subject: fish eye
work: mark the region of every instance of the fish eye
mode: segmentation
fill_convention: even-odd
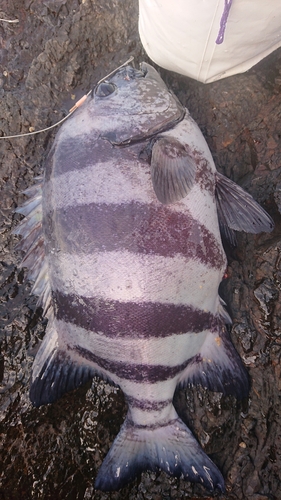
[[[99,97],[106,97],[110,95],[116,90],[116,86],[112,83],[106,82],[100,82],[102,83],[98,84],[95,90],[95,95],[97,95]]]

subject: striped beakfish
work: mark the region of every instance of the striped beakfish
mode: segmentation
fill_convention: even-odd
[[[29,268],[29,278],[35,281],[33,288],[48,319],[47,331],[33,363],[30,399],[35,406],[52,403],[64,394],[98,375],[122,388],[128,405],[127,417],[98,473],[95,484],[97,489],[114,490],[122,487],[142,471],[162,469],[171,475],[202,484],[210,490],[224,490],[224,480],[217,467],[204,452],[173,406],[175,388],[193,384],[241,398],[247,396],[249,387],[248,375],[228,335],[227,324],[232,322],[217,291],[227,265],[220,229],[232,240],[234,229],[254,233],[273,230],[273,222],[264,210],[240,187],[217,172],[211,154],[200,130],[187,111],[167,88],[155,69],[143,62],[138,70],[126,64],[105,80],[101,81],[78,110],[61,127],[45,163],[44,178],[26,192],[30,199],[17,211],[26,216],[15,232],[23,237],[18,246],[26,254],[21,265]]]

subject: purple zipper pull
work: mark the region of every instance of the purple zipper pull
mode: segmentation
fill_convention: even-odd
[[[220,22],[220,29],[215,43],[218,44],[219,44],[223,43],[224,39],[225,30],[228,17],[232,3],[232,0],[225,0],[225,4],[224,9]]]

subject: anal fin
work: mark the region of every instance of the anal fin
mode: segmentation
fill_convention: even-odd
[[[179,385],[184,386],[188,384],[199,384],[209,390],[223,393],[225,395],[234,395],[238,400],[248,396],[250,385],[248,373],[229,337],[226,327],[222,325],[216,332],[209,332],[201,350],[191,361],[182,374]]]

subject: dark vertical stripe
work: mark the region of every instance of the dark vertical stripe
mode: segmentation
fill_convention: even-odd
[[[109,376],[113,374],[120,378],[139,383],[155,383],[168,380],[174,377],[185,369],[191,360],[188,360],[181,364],[173,366],[157,365],[133,364],[107,360],[96,355],[90,351],[78,345],[72,347],[68,346],[68,348],[73,350],[85,359],[99,366],[103,370],[109,373]]]
[[[130,407],[136,408],[140,409],[144,411],[160,411],[168,406],[172,404],[172,399],[170,399],[159,401],[154,401],[143,399],[138,399],[131,396],[126,396],[126,401]]]
[[[59,138],[60,142],[58,146],[56,142],[50,152],[45,163],[45,179],[46,181],[55,176],[56,177],[72,171],[77,171],[77,175],[79,178],[79,171],[90,165],[107,162],[120,157],[123,158],[126,156],[123,149],[114,148],[107,140],[97,140],[97,132],[95,132],[96,137],[82,136],[63,139],[63,134],[61,134]]]
[[[49,214],[49,218],[54,219],[53,229],[49,232],[48,236],[51,240],[51,244],[55,249],[58,245],[61,250],[68,253],[84,253],[88,254],[98,251],[127,250],[134,253],[155,254],[170,257],[180,253],[187,258],[195,258],[205,264],[220,270],[225,260],[221,246],[213,235],[205,226],[194,220],[190,214],[186,212],[182,213],[173,211],[163,205],[149,204],[143,204],[136,201],[124,204],[117,205],[97,204],[91,204],[56,210],[55,214]]]
[[[208,312],[193,308],[189,306],[148,302],[143,303],[111,301],[101,299],[70,295],[65,295],[57,291],[53,293],[53,297],[55,308],[55,312],[57,319],[72,323],[89,331],[101,332],[108,337],[127,337],[144,338],[157,337],[162,338],[175,334],[180,334],[188,332],[198,333],[215,325],[222,320]]]

